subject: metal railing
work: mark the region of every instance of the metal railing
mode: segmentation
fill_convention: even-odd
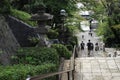
[[[62,71],[60,71],[52,73],[44,74],[31,77],[28,79],[25,80],[41,80],[52,76],[56,76],[64,73],[67,73],[68,80],[74,80],[74,76],[73,72],[74,74],[75,64],[75,60],[76,50],[76,46],[74,46],[73,52],[71,57],[70,60],[70,69]],[[57,80],[59,80],[58,78]]]

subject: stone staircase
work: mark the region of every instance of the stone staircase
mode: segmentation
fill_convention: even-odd
[[[82,32],[78,32],[76,35],[78,38],[78,44],[80,44],[82,40],[85,44],[85,48],[84,50],[80,50],[78,54],[78,58],[75,59],[75,67],[74,76],[74,80],[120,80],[120,51],[117,51],[117,57],[114,57],[114,53],[116,50],[117,49],[109,48],[105,48],[105,51],[101,50],[101,49],[98,51],[93,50],[90,55],[89,57],[88,54],[87,47],[86,45],[89,39],[90,39],[93,44],[95,44],[97,42],[99,43],[99,47],[102,48],[104,47],[100,44],[104,42],[101,41],[101,37],[98,37],[94,31],[91,32],[93,32],[93,36],[88,35],[89,28],[88,30],[85,29],[87,29],[86,27],[88,26],[83,26],[85,27],[80,27],[84,30],[86,31]],[[82,38],[82,35],[84,35],[84,38]],[[110,55],[112,56],[109,56]]]
[[[85,57],[81,58],[76,58],[75,63],[75,70],[74,77],[75,79],[73,80],[120,80],[120,58],[118,57]]]

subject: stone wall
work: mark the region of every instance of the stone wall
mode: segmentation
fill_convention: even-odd
[[[11,56],[15,54],[15,52],[20,45],[19,44],[13,34],[7,23],[5,22],[5,18],[4,17],[0,15],[0,63],[4,65],[6,65],[10,63],[10,60],[8,60],[12,57]]]
[[[31,47],[36,45],[32,43],[29,39],[29,37],[37,37],[37,33],[33,30],[35,29],[33,28],[29,25],[14,17],[10,16],[9,15],[6,19],[9,25],[9,26],[11,29],[16,38],[19,43],[21,47]]]

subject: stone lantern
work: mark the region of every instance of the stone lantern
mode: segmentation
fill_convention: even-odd
[[[43,47],[48,45],[48,40],[47,42],[46,34],[48,31],[48,26],[46,26],[46,23],[47,21],[52,19],[53,17],[54,16],[47,13],[45,13],[45,7],[43,6],[39,6],[37,7],[38,11],[36,14],[32,15],[31,19],[29,20],[36,21],[37,21],[38,26],[39,27],[35,28],[35,32],[38,33],[39,41],[38,46],[42,46]]]

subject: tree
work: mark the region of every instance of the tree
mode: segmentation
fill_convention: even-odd
[[[117,37],[119,32],[118,29],[117,31],[118,27],[120,27],[120,26],[118,26],[116,30],[116,27],[113,25],[118,25],[120,24],[120,12],[119,14],[120,10],[120,1],[118,0],[78,0],[80,1],[86,6],[87,6],[86,8],[90,10],[94,11],[94,15],[91,17],[93,17],[104,22],[108,24],[109,25],[105,28],[107,29],[104,29],[104,34],[102,31],[103,35],[107,35],[111,33],[106,31],[112,31],[112,34],[110,35],[115,35],[115,36],[114,38],[110,36],[107,36],[107,38],[105,37],[106,39],[105,40],[106,44],[110,44],[108,43],[111,42],[111,44],[116,45],[116,44],[120,44],[118,37]],[[112,43],[111,41],[112,39]]]
[[[68,14],[68,16],[73,16],[72,13],[74,10],[75,12],[77,8],[76,7],[76,1],[74,0],[12,0],[11,3],[12,4],[14,8],[16,8],[20,10],[23,10],[29,13],[32,13],[30,12],[35,13],[36,13],[37,10],[34,8],[37,7],[39,5],[44,5],[46,8],[46,12],[51,14],[54,15],[53,23],[57,24],[56,25],[60,23],[60,11],[61,9],[65,9]]]
[[[109,29],[110,27],[113,32],[115,36],[114,39],[113,39],[111,44],[116,45],[118,45],[120,48],[120,41],[119,43],[120,38],[117,36],[119,36],[119,32],[120,26],[119,27],[120,21],[120,12],[119,14],[120,10],[120,1],[118,0],[109,0],[111,1],[107,0],[103,0],[105,1],[101,0],[105,7],[108,18],[108,23]]]
[[[10,6],[11,8],[9,0],[3,0],[1,1],[0,2],[0,13],[5,14],[9,14],[10,12]]]
[[[120,10],[120,6],[118,5],[120,5],[120,1],[118,0],[109,0],[111,1],[107,0],[101,0],[101,1],[104,6],[106,10],[107,16],[108,16],[109,26],[116,25],[114,24],[119,24],[120,22],[120,13],[119,15]]]

